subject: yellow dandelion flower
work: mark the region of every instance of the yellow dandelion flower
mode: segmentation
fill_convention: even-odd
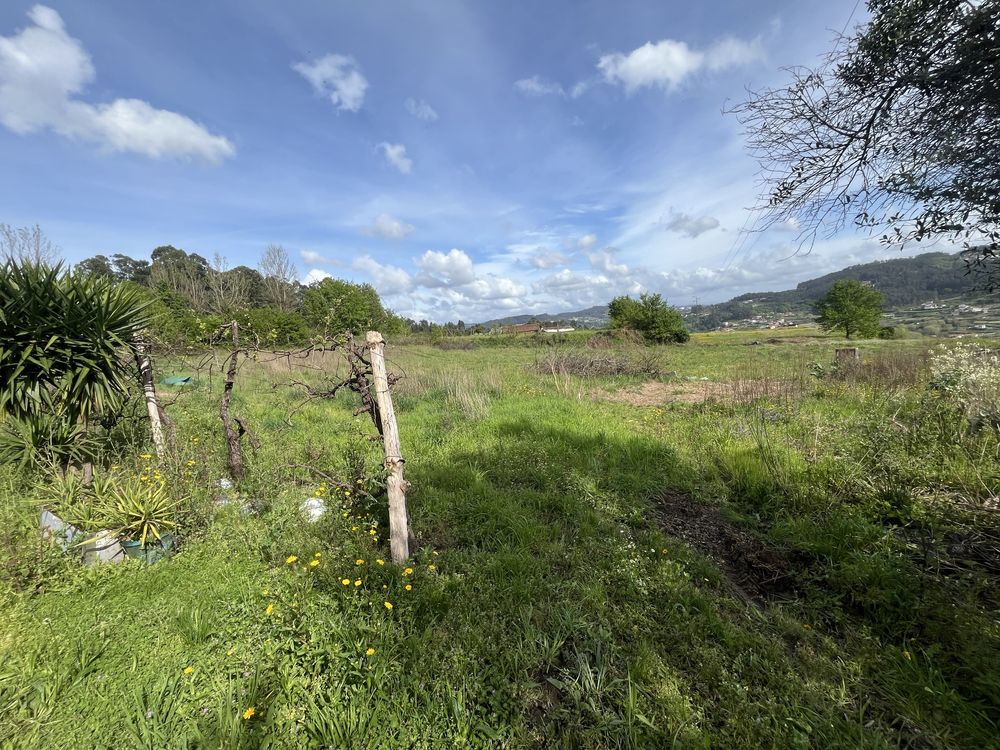
[[[267,589],[263,589],[262,591],[262,595],[265,596],[269,596],[269,590]]]
[[[293,564],[298,561],[298,557],[295,555],[290,555],[290,556],[286,558],[286,564]]]
[[[366,560],[362,559],[357,559],[355,564],[359,566],[364,564]]]
[[[192,674],[195,670],[193,666],[188,666],[183,669],[183,673],[188,675]]]
[[[251,706],[244,711],[242,715],[244,720],[248,720],[252,718],[255,714],[255,707]]]
[[[428,570],[433,572],[434,571],[436,570],[436,566],[434,564],[430,564],[429,566],[428,564]]]
[[[413,569],[409,567],[408,567],[406,568],[405,568],[402,574],[403,576],[407,576],[412,574],[413,573]]]
[[[411,591],[412,589],[412,585],[408,584],[404,587],[406,591]]]
[[[274,609],[274,605],[273,603],[269,603],[265,610],[265,614],[267,615],[271,615],[273,613]]]
[[[904,650],[903,653],[904,658],[908,661],[912,661],[912,654],[908,650]]]
[[[358,527],[356,526],[352,526],[351,529],[352,533],[353,532],[358,530]]]
[[[432,553],[433,556],[437,556],[440,554],[435,550],[433,550]]]
[[[361,586],[362,584],[362,580],[360,579],[356,579],[354,582],[354,586],[357,587]]]
[[[378,564],[380,566],[384,566],[385,563],[383,559],[376,559],[376,564]]]
[[[147,460],[151,459],[152,458],[152,454],[146,453],[140,455],[140,458]]]
[[[320,559],[314,559],[309,563],[309,567],[313,568],[317,567],[320,563]]]
[[[385,608],[389,610],[392,610],[393,606],[391,602],[385,600],[384,604]]]
[[[346,497],[350,497],[351,496],[351,492],[349,491],[345,491],[345,495]]]
[[[322,552],[318,551],[314,554],[313,558],[319,558],[322,556]]]
[[[231,649],[227,650],[226,655],[230,657],[234,655],[235,651],[235,649],[233,648],[229,648]]]
[[[344,586],[348,586],[350,584],[350,580],[346,578],[343,578],[341,582]]]
[[[373,656],[376,652],[374,648],[369,647],[366,651],[365,653],[367,657]]]

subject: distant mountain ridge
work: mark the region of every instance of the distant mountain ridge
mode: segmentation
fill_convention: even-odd
[[[575,321],[583,327],[602,327],[607,325],[608,319],[608,306],[604,304],[591,307],[582,310],[552,314],[545,313],[539,314],[530,314],[511,316],[491,320],[478,324],[488,328],[499,326],[519,325],[530,322],[548,323],[555,322],[566,322]]]
[[[750,292],[735,297],[726,302],[691,306],[686,317],[699,323],[693,328],[702,330],[720,325],[722,321],[751,317],[756,314],[804,313],[840,279],[854,279],[871,284],[884,295],[887,309],[918,304],[941,297],[976,296],[965,273],[965,266],[959,255],[940,252],[931,252],[915,256],[876,261],[852,266],[799,283],[794,289],[771,292]],[[598,305],[586,309],[552,314],[530,314],[510,316],[481,323],[485,327],[516,325],[531,322],[575,321],[579,327],[604,327],[608,321],[607,305]]]

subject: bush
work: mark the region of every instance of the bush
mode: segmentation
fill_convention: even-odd
[[[987,426],[1000,431],[1000,352],[967,345],[959,345],[952,349],[939,351],[931,360],[932,379],[930,386],[960,407],[974,428]]]
[[[680,312],[668,305],[659,294],[648,294],[642,293],[638,301],[626,296],[614,298],[609,305],[609,317],[612,329],[631,329],[640,333],[649,343],[683,343],[689,340],[690,335],[685,326]]]

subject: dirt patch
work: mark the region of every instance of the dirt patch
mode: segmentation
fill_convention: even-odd
[[[757,603],[791,593],[794,589],[793,564],[782,552],[768,546],[746,530],[738,527],[724,517],[718,508],[700,504],[685,493],[669,490],[655,503],[655,521],[665,533],[681,539],[713,560],[724,573],[737,596],[749,603]]]
[[[624,388],[614,392],[609,392],[596,389],[591,391],[591,397],[597,400],[604,400],[625,403],[635,406],[655,406],[673,402],[686,403],[701,403],[710,399],[720,399],[730,392],[728,384],[705,381],[690,381],[664,382],[648,381],[637,387]]]
[[[785,400],[799,395],[802,389],[798,382],[773,379],[740,379],[734,381],[680,380],[667,382],[651,381],[612,392],[595,389],[590,391],[590,398],[629,404],[635,406],[657,406],[670,403],[703,403],[709,401],[728,401],[747,403],[760,399]]]

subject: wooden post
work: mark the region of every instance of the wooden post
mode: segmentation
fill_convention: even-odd
[[[165,446],[160,414],[160,410],[155,390],[153,372],[149,355],[145,343],[138,343],[136,351],[136,359],[139,371],[140,381],[143,391],[151,426],[152,437],[157,457],[162,460],[164,458]]]
[[[391,556],[394,563],[401,564],[410,557],[408,522],[405,493],[408,485],[404,478],[404,460],[401,454],[400,441],[384,358],[384,339],[378,331],[369,331],[366,335],[366,344],[370,351],[374,394],[382,425],[385,461],[384,466],[388,471],[387,486],[389,509],[390,543]]]
[[[839,348],[835,349],[835,359],[837,362],[856,361],[859,359],[859,351],[857,347],[850,347],[848,348]]]

